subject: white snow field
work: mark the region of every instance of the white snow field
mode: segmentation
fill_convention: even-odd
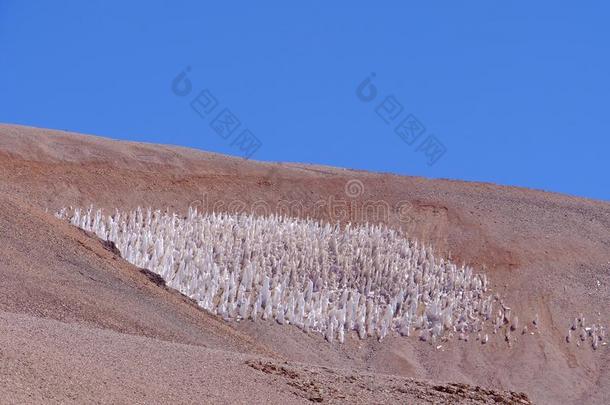
[[[391,332],[415,336],[433,343],[439,339],[446,340],[455,335],[464,340],[474,333],[482,343],[487,343],[486,323],[495,333],[500,329],[508,336],[519,324],[509,308],[489,292],[486,275],[474,273],[472,268],[453,264],[434,255],[431,249],[408,239],[400,232],[381,225],[342,226],[279,216],[257,217],[244,214],[201,214],[191,209],[186,217],[149,209],[105,215],[92,207],[88,209],[62,209],[57,216],[116,244],[123,258],[135,265],[159,274],[169,286],[194,299],[203,308],[228,320],[274,320],[281,324],[292,324],[304,330],[322,333],[330,343],[335,340],[343,342],[347,333],[354,331],[362,338],[373,336],[382,339]]]

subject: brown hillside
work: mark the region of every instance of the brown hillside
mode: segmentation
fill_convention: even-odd
[[[0,124],[0,272],[0,324],[7,332],[2,343],[0,375],[11,375],[10,383],[0,383],[0,395],[13,395],[15,384],[23,384],[36,400],[69,398],[85,390],[93,396],[120,376],[128,380],[108,398],[138,401],[140,390],[145,389],[157,400],[197,401],[186,389],[203,394],[213,386],[201,384],[201,372],[213,375],[221,382],[210,402],[231,402],[318,398],[341,402],[353,398],[381,402],[417,399],[431,401],[491,401],[492,394],[518,401],[507,393],[489,394],[478,399],[434,389],[430,383],[406,380],[412,378],[477,385],[497,390],[523,391],[537,403],[607,403],[610,397],[609,346],[593,351],[590,346],[564,342],[571,320],[581,312],[591,321],[610,327],[610,204],[539,191],[488,184],[406,177],[308,165],[260,163],[177,147],[132,143],[55,131]],[[53,218],[52,213],[63,206],[83,206],[91,204],[108,209],[146,206],[184,212],[189,205],[209,210],[253,210],[257,213],[282,212],[334,221],[380,221],[402,228],[454,260],[467,263],[487,274],[494,289],[511,305],[534,334],[519,335],[511,348],[499,336],[485,346],[475,341],[450,341],[439,349],[412,338],[392,337],[382,341],[350,339],[344,345],[328,344],[322,337],[285,326],[246,322],[228,324],[202,311],[183,297],[156,284],[144,273],[122,260],[98,240]],[[166,371],[171,392],[164,398],[157,385],[163,381],[156,372],[153,379],[146,370],[154,363]],[[51,373],[71,368],[65,379],[40,382],[41,369]],[[386,392],[386,397],[365,396],[362,385]],[[228,382],[237,379],[245,384],[230,396]],[[323,392],[294,388],[305,381],[319,387]],[[96,361],[78,362],[69,356],[71,352]],[[538,313],[540,321],[538,330],[530,323]],[[228,369],[209,368],[226,360]],[[408,394],[393,389],[409,385]],[[298,385],[289,383],[293,372]],[[107,379],[94,379],[101,372]],[[73,338],[73,348],[64,342]]]

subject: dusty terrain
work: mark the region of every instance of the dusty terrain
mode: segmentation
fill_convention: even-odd
[[[55,131],[0,124],[0,359],[0,402],[217,402],[398,402],[527,402],[527,398],[507,391],[524,392],[534,403],[608,403],[610,399],[609,346],[594,351],[587,345],[566,344],[565,336],[573,318],[582,312],[589,320],[610,327],[610,204],[539,191],[488,184],[396,176],[318,166],[260,163],[177,147],[132,143]],[[273,323],[226,323],[198,309],[192,302],[160,284],[154,277],[126,262],[101,241],[54,218],[52,212],[64,206],[85,206],[91,204],[108,209],[147,206],[184,212],[190,204],[204,210],[228,211],[282,212],[334,221],[382,221],[405,230],[418,239],[432,244],[443,254],[487,274],[494,289],[510,304],[533,334],[518,334],[510,347],[497,335],[486,346],[474,341],[449,341],[438,348],[412,338],[391,337],[381,342],[351,338],[343,345],[329,344],[320,336]],[[372,203],[389,207],[379,215],[367,210]],[[354,193],[345,184],[363,186]],[[538,329],[531,323],[537,313],[539,317]]]

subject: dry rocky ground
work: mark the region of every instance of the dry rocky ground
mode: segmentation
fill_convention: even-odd
[[[317,166],[254,162],[177,147],[132,143],[48,130],[0,124],[0,403],[106,402],[143,403],[167,402],[224,403],[260,402],[467,403],[610,403],[610,357],[607,345],[593,351],[589,345],[567,344],[564,337],[574,317],[581,313],[590,321],[610,327],[610,204],[539,191],[487,184],[397,176]],[[204,312],[185,297],[164,287],[156,278],[122,260],[109,245],[53,217],[53,212],[64,206],[85,206],[91,204],[108,209],[146,206],[184,212],[190,204],[205,210],[291,211],[293,215],[310,216],[322,220],[381,221],[408,231],[413,237],[435,246],[441,254],[486,273],[493,287],[529,327],[528,334],[516,333],[510,347],[501,336],[492,336],[489,343],[452,340],[436,347],[412,338],[393,336],[381,342],[350,337],[343,345],[327,343],[321,336],[271,323],[226,323]],[[389,208],[374,215],[370,202]],[[361,186],[356,192],[346,190],[346,184]],[[538,328],[531,323],[538,314]]]

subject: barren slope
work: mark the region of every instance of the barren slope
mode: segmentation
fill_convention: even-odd
[[[494,398],[524,400],[523,396],[465,386],[454,386],[347,370],[311,367],[291,362],[202,310],[174,291],[166,289],[154,276],[131,265],[115,254],[113,247],[22,202],[0,196],[0,244],[3,248],[0,265],[0,403],[81,403],[85,402],[122,403],[303,403],[310,399],[331,402],[349,401],[356,403],[411,401],[426,402],[452,402],[456,397],[468,403],[492,403]]]
[[[91,324],[97,327],[184,343],[275,356],[268,348],[287,359],[313,364],[448,381],[459,381],[527,393],[537,402],[606,402],[610,395],[607,346],[594,353],[590,348],[566,344],[564,338],[572,318],[581,312],[590,319],[610,327],[610,204],[530,190],[484,184],[394,176],[315,166],[257,163],[175,147],[129,143],[40,129],[4,125],[0,127],[0,195],[11,196],[0,200],[0,243],[8,248],[0,257],[3,274],[0,310]],[[91,204],[108,208],[128,208],[140,205],[183,211],[191,204],[211,210],[267,209],[272,212],[287,206],[297,214],[325,219],[377,220],[374,215],[362,216],[363,207],[372,202],[384,201],[390,209],[381,219],[394,226],[406,228],[417,238],[434,244],[442,253],[486,271],[493,286],[519,314],[523,322],[530,322],[538,312],[541,325],[534,335],[521,335],[511,349],[498,338],[485,347],[475,342],[451,342],[439,350],[412,339],[393,337],[382,342],[350,340],[344,346],[328,345],[317,335],[306,335],[294,328],[247,323],[229,326],[197,310],[175,294],[160,289],[86,235],[54,220],[40,210]],[[358,195],[346,194],[346,182],[360,180],[364,190]],[[406,216],[395,211],[401,201],[411,203]],[[338,211],[329,209],[333,202],[345,201]],[[23,220],[15,221],[12,213]]]
[[[400,402],[435,403],[462,403],[482,404],[500,401],[528,404],[527,398],[521,394],[482,389],[461,384],[438,384],[393,376],[379,375],[288,363],[193,345],[174,343],[33,317],[8,313],[0,311],[0,326],[4,333],[0,336],[1,354],[0,373],[0,397],[3,403],[200,403],[226,404],[327,402],[332,403],[396,403]]]
[[[3,272],[0,284],[0,310],[54,319],[69,323],[78,322],[101,328],[113,329],[119,332],[153,337],[158,339],[269,355],[271,351],[207,313],[176,292],[157,285],[154,280],[123,260],[97,239],[34,208],[28,209],[27,205],[0,196],[0,244],[3,248],[0,263]]]

